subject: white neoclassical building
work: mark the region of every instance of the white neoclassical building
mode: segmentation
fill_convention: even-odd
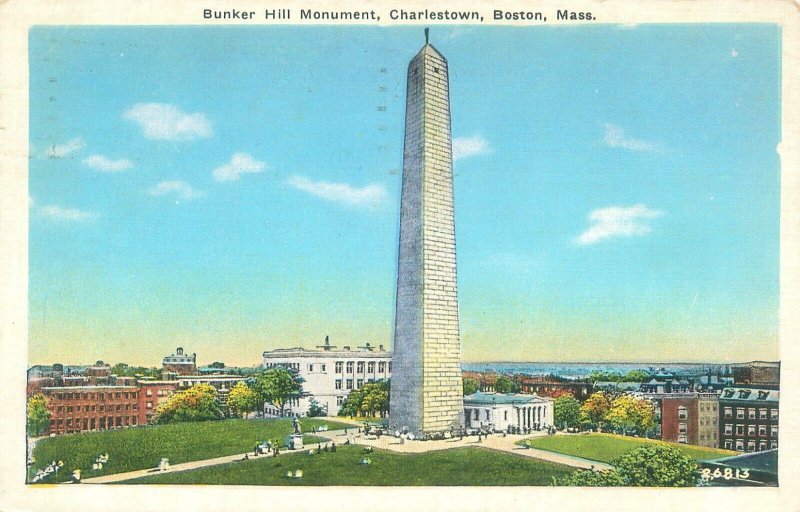
[[[537,395],[490,393],[480,391],[464,397],[465,425],[466,429],[486,429],[496,431],[505,431],[512,427],[524,430],[534,430],[545,429],[553,425],[553,400]]]
[[[383,345],[373,346],[368,343],[354,349],[349,346],[338,347],[331,345],[327,336],[325,343],[316,347],[317,351],[298,347],[263,352],[263,368],[283,366],[293,370],[304,379],[303,388],[303,396],[288,403],[286,413],[292,416],[305,416],[308,412],[313,398],[330,416],[336,416],[349,392],[368,383],[391,378],[391,352],[384,350]],[[277,415],[278,411],[267,404],[264,413],[269,416]]]

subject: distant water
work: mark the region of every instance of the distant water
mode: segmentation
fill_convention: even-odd
[[[552,374],[565,378],[576,379],[587,377],[592,371],[615,372],[624,374],[632,370],[642,370],[647,372],[662,369],[678,375],[696,375],[706,373],[710,369],[715,373],[722,366],[727,369],[727,365],[695,363],[544,363],[510,362],[482,362],[480,363],[462,363],[462,370],[481,372],[494,372],[507,374],[547,375]]]

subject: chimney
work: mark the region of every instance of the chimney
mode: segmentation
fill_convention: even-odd
[[[381,343],[379,346],[379,350],[382,351],[384,351],[384,347]]]
[[[343,349],[346,351],[350,351],[351,349],[351,347],[349,346],[343,346]]]

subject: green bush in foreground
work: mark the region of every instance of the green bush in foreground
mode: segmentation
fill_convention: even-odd
[[[675,448],[663,445],[652,445],[639,448],[625,455],[614,461],[615,470],[597,472],[584,470],[576,472],[566,477],[554,479],[554,485],[573,486],[633,486],[656,487],[690,487],[695,485],[697,480],[697,464]]]

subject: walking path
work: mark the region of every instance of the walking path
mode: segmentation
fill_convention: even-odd
[[[476,436],[433,441],[409,441],[403,442],[392,436],[366,436],[355,432],[357,423],[353,429],[337,430],[307,433],[328,439],[341,447],[349,439],[351,443],[401,453],[417,453],[466,447],[478,447],[551,462],[580,469],[608,470],[614,468],[607,464],[577,457],[543,450],[519,446],[514,443],[523,439],[547,435],[543,432],[525,435],[511,435],[493,434],[479,442]],[[271,454],[254,457],[252,452],[226,456],[171,465],[168,472],[172,473],[186,471],[211,466],[245,460],[245,454],[251,460],[272,456]],[[82,483],[98,484],[119,482],[164,473],[156,468],[145,469],[82,479]],[[311,444],[304,450],[280,450],[280,456],[302,453],[307,453],[307,449],[314,449]]]

